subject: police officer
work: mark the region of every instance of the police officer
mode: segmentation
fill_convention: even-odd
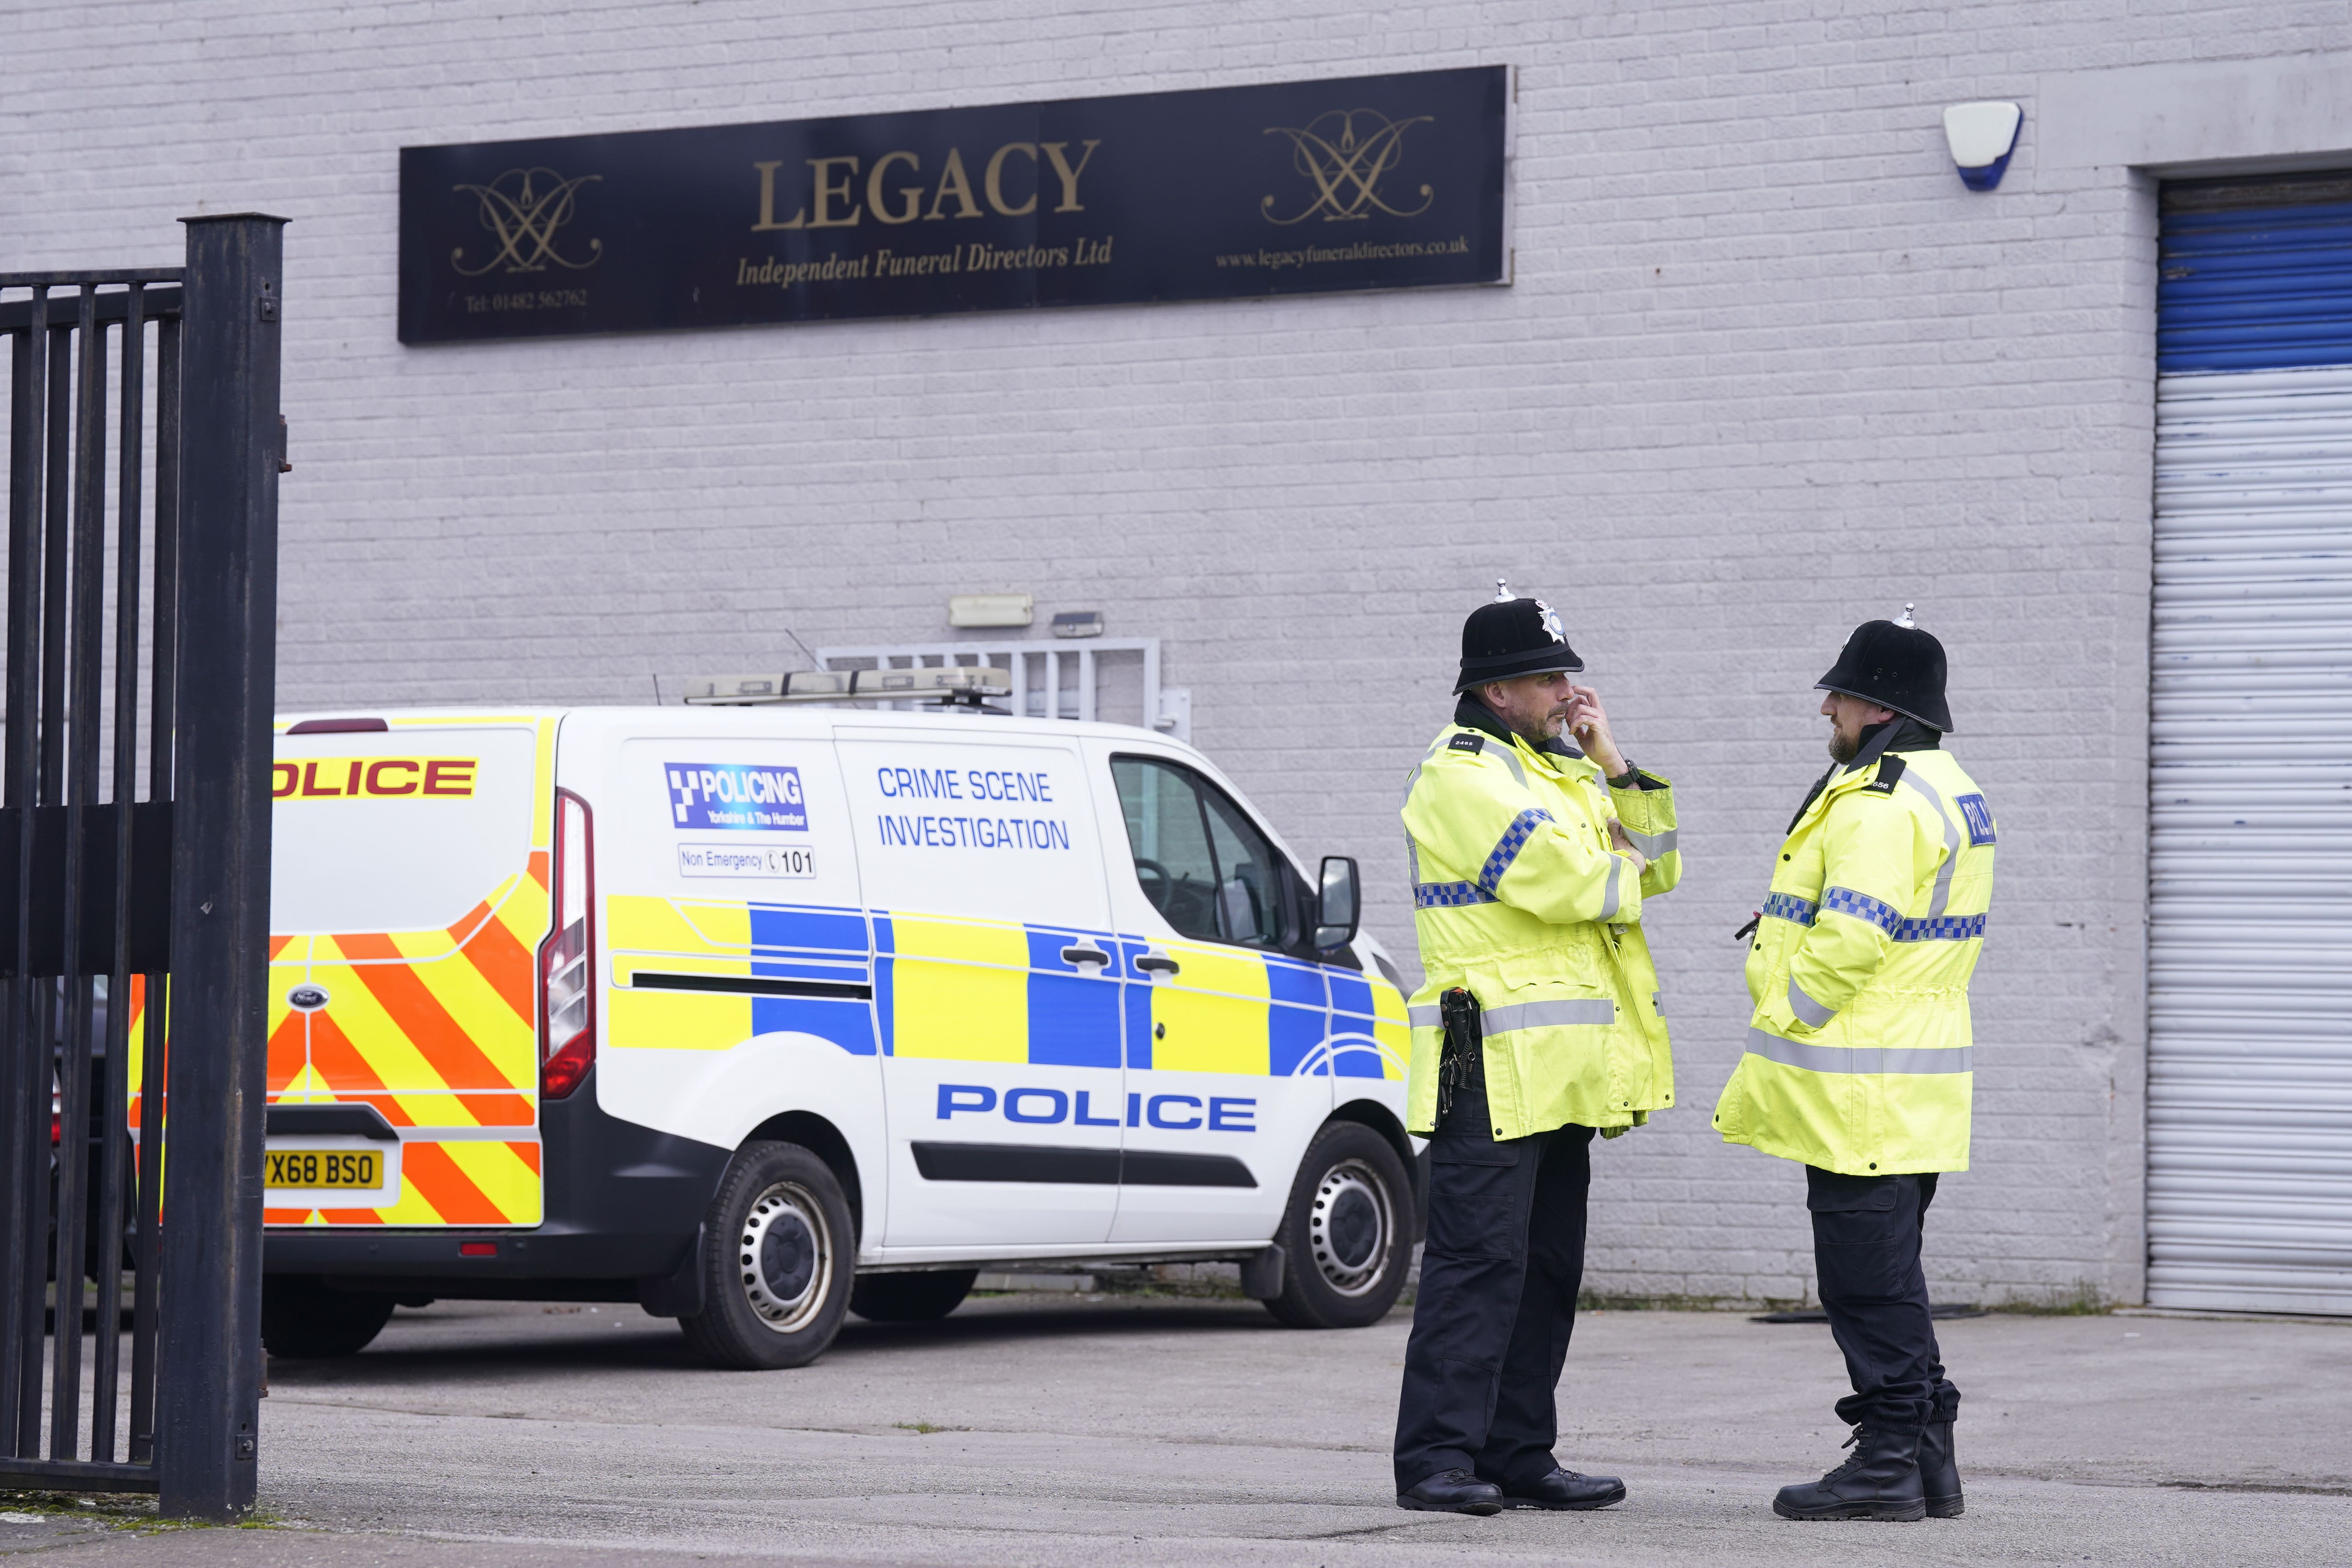
[[[1614,1137],[1672,1102],[1671,1064],[1654,971],[1640,923],[1643,898],[1669,891],[1679,879],[1675,806],[1667,783],[1624,762],[1596,691],[1569,679],[1582,668],[1554,611],[1498,584],[1498,595],[1466,620],[1454,714],[1409,782],[1402,815],[1409,837],[1419,944],[1427,979],[1411,1001],[1410,1128],[1433,1138],[1427,1240],[1402,1384],[1393,1461],[1402,1507],[1488,1515],[1505,1507],[1593,1510],[1626,1496],[1619,1479],[1569,1472],[1555,1462],[1555,1391],[1571,1332],[1585,1248],[1589,1147],[1595,1131]]]
[[[1921,1262],[1922,1223],[1941,1173],[1967,1169],[1972,1081],[1968,984],[1979,954],[1992,881],[1996,824],[1983,794],[1940,744],[1951,729],[1943,647],[1906,616],[1860,626],[1822,682],[1832,763],[1799,810],[1780,849],[1745,969],[1754,1007],[1743,1056],[1714,1113],[1723,1138],[1805,1164],[1821,1299],[1855,1391],[1835,1407],[1853,1427],[1851,1457],[1819,1481],[1782,1488],[1773,1505],[1787,1519],[1919,1519],[1963,1512],[1951,1431],[1960,1395],[1943,1373]]]

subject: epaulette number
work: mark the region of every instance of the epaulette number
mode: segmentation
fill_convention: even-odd
[[[1449,750],[1475,754],[1482,752],[1485,743],[1485,738],[1478,734],[1467,731],[1455,735],[1448,743]]]
[[[1864,786],[1858,793],[1874,793],[1889,795],[1894,793],[1906,771],[1906,764],[1901,756],[1889,756],[1881,758],[1876,775],[1871,784]]]

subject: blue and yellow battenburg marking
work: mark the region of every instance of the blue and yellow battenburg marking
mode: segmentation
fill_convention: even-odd
[[[1168,942],[1162,949],[1180,964],[1181,984],[1152,984],[1132,964],[1148,945],[1088,930],[835,908],[754,905],[614,895],[605,902],[614,985],[609,994],[612,1043],[639,1048],[726,1049],[756,1034],[788,1031],[824,1037],[853,1054],[1105,1068],[1127,1067],[1264,1076],[1326,1076],[1402,1079],[1410,1043],[1402,996],[1391,984],[1348,971],[1209,944]],[[840,995],[765,996],[633,984],[637,973],[772,978],[842,985]],[[1096,973],[1064,953],[1088,948],[1113,960]],[[848,987],[871,986],[870,1005]]]

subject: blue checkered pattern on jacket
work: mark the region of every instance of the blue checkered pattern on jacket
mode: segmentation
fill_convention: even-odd
[[[1446,883],[1422,883],[1415,886],[1415,908],[1420,909],[1462,907],[1499,901],[1495,896],[1474,883],[1457,881]]]
[[[1760,914],[1764,917],[1786,921],[1803,926],[1810,926],[1815,919],[1818,907],[1813,901],[1783,892],[1775,892],[1769,895]]]
[[[1896,942],[1914,942],[1936,940],[1969,940],[1982,937],[1987,915],[1979,913],[1976,915],[1906,919],[1893,934]]]
[[[1517,816],[1489,854],[1477,879],[1477,888],[1490,895],[1494,894],[1501,879],[1538,825],[1555,820],[1549,813],[1539,808],[1529,808]]]
[[[1841,913],[1875,924],[1893,938],[1906,921],[1897,910],[1884,902],[1846,888],[1832,887],[1824,890],[1822,908],[1825,911]]]

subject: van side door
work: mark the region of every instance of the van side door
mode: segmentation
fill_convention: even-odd
[[[885,1246],[953,1256],[1015,1248],[1097,1246],[1107,1239],[1117,1202],[1123,1100],[1121,988],[1093,804],[1076,745],[1050,736],[944,733],[945,726],[898,729],[844,725],[836,733],[877,943],[876,987],[891,1166]]]

